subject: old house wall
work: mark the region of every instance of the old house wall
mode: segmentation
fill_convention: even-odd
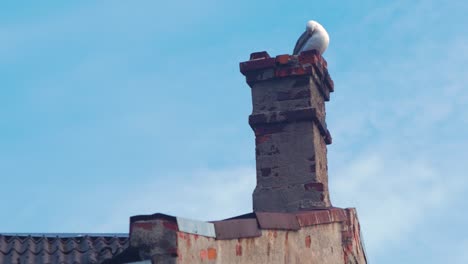
[[[225,240],[218,240],[185,233],[178,233],[178,251],[179,257],[177,263],[183,264],[196,263],[295,263],[343,263],[344,255],[342,248],[341,223],[333,223],[328,224],[315,226],[304,228],[298,231],[272,230],[262,230],[261,236],[256,238],[244,238]]]
[[[244,263],[286,263],[291,264],[310,263],[333,264],[342,263],[351,264],[366,263],[365,256],[362,246],[359,223],[354,209],[333,209],[337,214],[329,213],[325,210],[311,214],[300,214],[296,215],[301,227],[295,230],[261,229],[259,233],[249,231],[244,228],[238,228],[239,237],[227,239],[219,239],[225,237],[222,230],[216,232],[218,237],[210,237],[194,233],[183,232],[178,229],[176,222],[166,219],[160,219],[137,221],[133,223],[130,242],[132,247],[140,248],[140,254],[146,259],[152,259],[154,263],[176,263],[180,264],[199,263],[221,263],[225,264]],[[225,229],[229,236],[234,236],[237,231],[232,229]]]

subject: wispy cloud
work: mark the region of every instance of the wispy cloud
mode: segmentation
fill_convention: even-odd
[[[158,212],[183,217],[202,220],[217,220],[247,213],[252,211],[252,203],[251,196],[255,186],[255,169],[248,167],[235,167],[215,170],[211,169],[200,169],[192,171],[181,170],[163,175],[154,175],[154,179],[120,192],[112,207],[106,209],[109,213],[101,224],[93,227],[94,232],[122,231],[128,228],[128,216],[144,214],[152,214]]]
[[[423,223],[431,211],[451,203],[461,193],[455,189],[456,185],[455,178],[446,177],[443,171],[429,161],[420,159],[416,156],[411,158],[402,157],[397,153],[378,148],[366,153],[359,153],[344,166],[332,171],[330,176],[332,193],[332,200],[336,206],[342,206],[357,207],[363,229],[364,235],[368,249],[374,255],[388,249],[389,245],[395,246],[409,239],[412,231]]]
[[[295,5],[273,6],[266,2],[233,3],[237,10],[210,0],[202,3],[162,3],[151,1],[132,3],[109,1],[94,2],[20,21],[0,25],[0,68],[12,85],[2,85],[1,131],[9,131],[0,158],[3,174],[12,176],[8,180],[28,195],[4,202],[5,208],[20,208],[17,219],[1,224],[15,231],[40,232],[44,229],[56,232],[126,232],[129,216],[159,212],[204,220],[219,219],[250,211],[255,179],[253,164],[253,136],[245,120],[249,106],[248,89],[238,71],[237,62],[247,59],[249,52],[271,47],[271,53],[288,51],[293,43],[292,24],[311,14],[306,5],[330,23],[332,42],[325,56],[337,89],[327,107],[328,125],[335,141],[329,149],[331,199],[335,206],[357,207],[369,253],[374,262],[383,263],[412,243],[411,236],[422,237],[440,209],[451,211],[454,203],[463,205],[468,187],[465,173],[468,144],[468,88],[468,28],[463,24],[468,1],[395,1],[383,5],[369,1],[355,9],[341,2],[327,6],[304,2],[300,12]],[[466,263],[466,238],[447,239],[447,247],[452,248],[453,263]],[[437,227],[444,232],[464,233],[462,225],[453,227],[448,220]],[[464,210],[457,210],[459,218],[468,219]],[[345,16],[336,18],[338,8]],[[16,191],[10,191],[8,197],[16,197]],[[252,150],[251,156],[245,155],[244,150]],[[397,250],[388,250],[388,244]]]
[[[334,75],[337,87],[328,111],[330,130],[335,140],[329,151],[331,198],[335,205],[357,207],[370,257],[376,262],[389,256],[389,251],[414,244],[414,237],[426,237],[420,232],[427,232],[429,222],[435,221],[437,213],[461,200],[468,189],[468,181],[465,174],[466,166],[463,160],[468,156],[468,145],[466,119],[468,115],[468,90],[466,89],[468,66],[468,38],[459,34],[467,29],[458,27],[454,20],[461,13],[452,6],[434,7],[437,1],[417,1],[402,7],[398,2],[385,6],[363,19],[364,31],[358,30],[356,37],[378,47],[369,47],[365,52],[358,52],[353,67]],[[450,248],[459,248],[464,242],[455,237],[446,242]],[[388,25],[380,28],[379,33],[367,32],[370,24]],[[468,220],[468,215],[462,213],[458,216]],[[452,227],[446,226],[444,230],[449,233]],[[465,263],[459,259],[450,263]],[[447,28],[449,23],[455,23],[453,27]],[[416,15],[420,11],[425,15]],[[366,48],[356,47],[360,51]]]

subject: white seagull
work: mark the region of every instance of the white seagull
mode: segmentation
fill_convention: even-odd
[[[296,43],[293,53],[295,55],[307,50],[317,50],[321,54],[323,54],[327,48],[329,43],[329,36],[327,32],[323,26],[315,21],[311,20],[306,23],[306,30],[300,37]]]

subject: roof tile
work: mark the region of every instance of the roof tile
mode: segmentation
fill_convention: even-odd
[[[118,254],[128,247],[129,241],[128,236],[105,236],[93,235],[62,237],[57,237],[18,235],[4,235],[0,234],[0,263],[19,264],[48,264],[65,263],[69,264],[80,263],[99,263]]]

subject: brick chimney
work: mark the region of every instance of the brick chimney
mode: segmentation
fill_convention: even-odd
[[[327,64],[323,57],[315,51],[306,51],[296,56],[290,55],[281,55],[271,58],[267,52],[252,53],[249,61],[240,63],[240,69],[251,89],[252,94],[253,110],[249,118],[249,123],[255,133],[257,184],[253,194],[253,209],[257,212],[293,212],[327,207],[331,207],[328,189],[327,156],[327,150],[326,145],[332,142],[325,120],[325,102],[329,100],[334,88],[333,83],[328,73]]]
[[[295,264],[306,263],[363,264],[368,263],[361,239],[361,230],[355,208],[344,209],[331,207],[328,190],[326,146],[332,142],[325,123],[325,103],[333,89],[333,83],[328,74],[326,63],[320,55],[314,52],[304,52],[296,56],[282,55],[272,58],[265,52],[252,53],[250,60],[239,65],[252,90],[253,111],[249,121],[256,137],[257,185],[253,195],[254,212],[218,221],[205,222],[157,213],[152,215],[141,215],[130,217],[130,246],[111,260],[107,264],[136,263],[170,263],[186,264],[201,263],[288,263]]]

